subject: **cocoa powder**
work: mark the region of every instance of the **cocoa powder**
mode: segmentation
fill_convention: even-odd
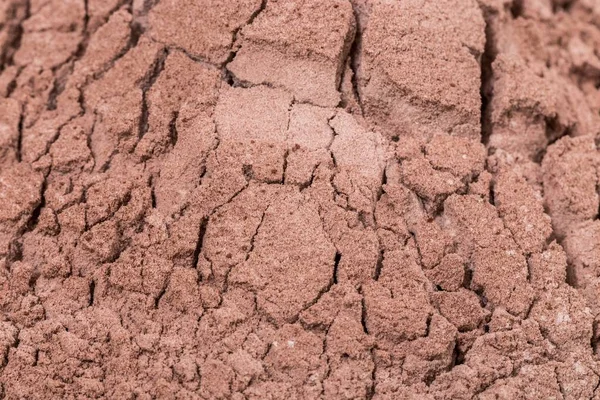
[[[223,2],[212,0],[0,0],[0,398],[13,399],[564,399],[599,399],[600,363],[597,352],[600,317],[600,152],[600,7],[595,0],[334,0],[239,0]]]

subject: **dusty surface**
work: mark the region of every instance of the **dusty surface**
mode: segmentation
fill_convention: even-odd
[[[11,399],[564,399],[600,399],[600,360],[596,350],[600,334],[600,151],[600,3],[594,0],[297,0],[159,0],[0,0],[0,398]]]

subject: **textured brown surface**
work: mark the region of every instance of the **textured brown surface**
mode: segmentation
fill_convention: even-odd
[[[35,0],[0,0],[0,398],[5,399],[483,399],[600,399],[600,362],[596,350],[600,334],[600,151],[600,3],[595,0]]]

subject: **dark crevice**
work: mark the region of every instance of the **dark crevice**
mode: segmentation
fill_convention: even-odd
[[[235,78],[231,72],[227,70],[224,70],[223,75],[223,79],[229,86],[234,87],[236,86]]]
[[[298,185],[299,189],[301,192],[306,189],[312,186],[313,183],[315,178],[315,174],[320,165],[320,163],[319,163],[312,169],[310,179],[306,182],[302,183]]]
[[[361,287],[359,291],[360,292],[362,296],[361,303],[361,323],[363,330],[363,331],[366,335],[370,335],[369,334],[367,323],[367,312],[366,303],[363,292],[362,287]]]
[[[561,12],[569,13],[570,12],[572,7],[576,2],[575,0],[559,1],[561,0],[554,0],[552,3],[552,7],[554,15],[555,14]]]
[[[562,382],[558,378],[559,374],[558,369],[558,367],[555,367],[555,371],[554,371],[556,378],[556,383],[558,384],[560,393],[561,393],[563,399],[566,399],[571,398],[563,386]]]
[[[96,284],[93,278],[90,282],[89,287],[89,299],[88,306],[92,307],[94,304],[95,288]]]
[[[288,163],[288,158],[290,151],[289,149],[285,151],[283,161],[282,174],[282,178],[281,183],[284,184],[285,184],[286,175]]]
[[[144,28],[138,21],[134,20],[130,24],[130,33],[128,42],[115,56],[109,63],[110,65],[106,66],[100,71],[93,74],[92,77],[94,80],[98,80],[102,78],[111,68],[133,48],[136,47],[140,38],[144,32]],[[84,104],[83,98],[79,103]]]
[[[383,268],[384,252],[386,252],[382,249],[380,249],[374,273],[373,279],[376,281],[378,280],[381,274],[381,272]]]
[[[56,68],[53,72],[55,76],[53,81],[53,85],[48,97],[47,108],[49,110],[56,110],[57,106],[57,100],[60,95],[64,90],[66,86],[68,79],[73,71],[74,64],[81,56],[76,54],[73,60],[67,63],[70,63],[66,71],[61,71],[61,69],[64,65],[64,64]],[[56,77],[59,72],[60,76]],[[83,46],[81,42],[79,46]]]
[[[231,71],[227,70],[222,70],[222,78],[229,86],[239,88],[244,88],[246,89],[256,87],[266,87],[272,89],[278,89],[285,88],[282,86],[274,84],[270,82],[264,81],[259,83],[255,83],[248,81],[240,79],[234,75]],[[295,100],[295,104],[309,104],[319,106],[307,101],[300,102]]]
[[[541,150],[534,156],[533,161],[538,164],[542,163],[545,156],[548,148],[565,136],[570,136],[572,132],[572,127],[568,126],[562,126],[558,120],[558,115],[551,118],[545,117],[545,134],[547,142],[543,149]]]
[[[254,11],[244,25],[241,26],[234,30],[232,34],[232,39],[231,43],[232,49],[229,54],[227,58],[223,63],[222,66],[225,70],[225,74],[228,75],[228,71],[226,71],[227,65],[233,61],[236,56],[239,49],[233,49],[235,48],[239,33],[245,26],[251,25],[259,14],[265,9],[267,4],[267,0],[262,0],[261,4],[260,4],[259,8]],[[229,81],[229,79],[226,80]]]
[[[576,274],[574,265],[570,262],[567,263],[566,272],[566,283],[570,286],[576,288],[579,286],[577,279],[577,274]]]
[[[156,207],[156,199],[155,188],[152,179],[151,184],[151,206],[154,210]]]
[[[243,164],[242,167],[242,172],[246,179],[246,180],[250,181],[254,176],[253,168],[252,165],[248,164]]]
[[[450,370],[456,366],[464,363],[465,354],[464,354],[460,351],[458,343],[455,343],[452,356],[452,362],[451,362],[449,370]]]
[[[352,4],[356,29],[353,39],[350,45],[347,57],[347,64],[352,72],[351,82],[352,84],[352,92],[358,104],[361,114],[364,113],[362,102],[359,89],[358,80],[359,60],[358,55],[360,54],[362,43],[362,32],[364,28],[360,24],[359,12],[355,4]],[[345,68],[346,64],[345,62],[342,68]],[[341,82],[344,77],[342,76]]]
[[[8,36],[13,38],[6,45],[4,53],[0,53],[0,72],[3,71],[6,66],[14,65],[13,56],[20,48],[24,31],[22,23],[30,17],[30,10],[31,6],[30,1],[26,1],[24,7],[23,17],[18,24],[12,27],[13,32],[9,32]],[[19,17],[18,13],[19,11],[20,5],[16,3],[13,3],[12,8],[7,11],[7,21],[16,21]]]
[[[355,55],[354,55],[357,50],[355,50],[351,49],[351,61],[350,63],[353,74],[351,80],[353,89],[353,93],[358,103],[361,113],[362,115],[364,112],[363,105],[362,101],[358,87],[357,68],[355,60],[354,62],[353,60],[355,59]]]
[[[143,0],[143,4],[142,15],[146,15],[160,0]]]
[[[130,38],[128,46],[128,50],[129,49],[136,47],[138,43],[140,38],[143,34],[145,30],[143,26],[136,20],[133,20],[130,25],[131,35],[130,33]]]
[[[526,257],[526,263],[527,273],[526,278],[527,282],[532,283],[531,261],[531,253],[528,253]]]
[[[467,289],[471,289],[472,283],[473,274],[473,270],[470,268],[466,268],[465,270],[464,279],[462,285],[463,287]]]
[[[523,0],[513,0],[513,1],[510,7],[510,11],[513,18],[514,19],[515,19],[523,15]]]
[[[57,98],[62,91],[64,90],[65,85],[65,81],[66,80],[62,79],[55,78],[53,82],[53,85],[51,90],[49,94],[48,101],[47,109],[50,110],[56,110],[57,106]]]
[[[315,298],[314,298],[308,303],[303,307],[301,311],[297,313],[291,323],[296,323],[299,319],[301,314],[305,311],[319,302],[324,294],[328,293],[331,289],[334,284],[337,283],[335,277],[335,271],[334,273],[334,277],[329,281],[327,285],[320,290]]]
[[[419,265],[423,265],[422,259],[423,259],[421,252],[421,250],[417,240],[416,234],[414,231],[410,230],[409,231],[410,237],[411,237],[415,245],[416,250],[417,252]]]
[[[38,205],[33,211],[29,220],[26,227],[26,232],[30,232],[34,230],[38,223],[41,212],[46,203],[45,196],[46,185],[46,181],[44,180],[41,191],[41,199]]]
[[[255,240],[264,221],[266,214],[267,210],[269,207],[267,205],[267,207],[263,213],[255,231],[252,236],[250,241],[250,245],[248,250],[246,254],[245,260],[247,261],[249,258],[254,249],[255,245]]]
[[[154,308],[157,309],[159,308],[159,305],[162,298],[165,295],[166,291],[170,284],[170,275],[168,275],[166,280],[154,300]]]
[[[338,283],[338,270],[339,264],[341,260],[342,254],[337,251],[336,251],[334,259],[333,281],[334,285]]]
[[[8,253],[6,258],[7,262],[6,261],[5,265],[8,269],[12,263],[22,260],[23,255],[23,251],[22,244],[19,240],[12,240],[8,246]]]
[[[64,63],[58,66],[53,69],[53,74],[55,77],[53,81],[53,85],[49,94],[47,105],[47,110],[56,110],[57,106],[57,99],[64,90],[69,77],[72,74],[75,63],[85,55],[91,35],[88,30],[89,18],[88,0],[84,0],[84,16],[83,23],[82,38],[78,45],[74,54]],[[67,64],[67,71],[61,71],[61,69]],[[61,76],[57,77],[55,76],[60,72],[61,72]]]
[[[493,17],[493,11],[482,9],[486,21],[485,30],[485,43],[484,52],[480,63],[481,71],[481,84],[480,88],[481,102],[481,141],[487,148],[492,131],[492,123],[491,118],[492,110],[490,105],[493,95],[493,74],[492,65],[497,55],[497,49],[495,45],[495,40],[491,20]]]
[[[476,288],[471,290],[478,296],[480,301],[480,305],[482,308],[486,308],[489,302],[487,298],[483,293],[483,288]]]
[[[600,198],[600,177],[599,175],[597,179],[596,189],[596,193]],[[600,203],[599,203],[595,219],[596,220],[600,219]]]
[[[533,298],[535,299],[530,303],[523,319],[524,320],[526,320],[530,318],[530,315],[534,307],[537,303],[538,299],[537,298]],[[486,318],[486,323],[483,327],[488,326],[488,325],[491,320],[491,315],[488,315]]]
[[[38,224],[39,218],[41,214],[41,211],[44,207],[46,203],[45,197],[46,185],[47,185],[46,180],[44,180],[40,191],[41,195],[41,199],[38,205],[33,210],[29,219],[22,230],[18,233],[18,237],[21,237],[25,234],[34,230]],[[22,245],[21,241],[17,240],[12,240],[9,244],[7,260],[7,266],[16,261],[21,261],[23,256],[22,251]]]
[[[495,185],[493,179],[490,183],[489,188],[489,202],[491,205],[495,205]]]
[[[150,72],[144,80],[141,87],[142,91],[142,103],[140,120],[139,125],[138,138],[141,139],[147,132],[149,128],[148,117],[149,119],[149,114],[147,96],[147,92],[150,90],[160,74],[163,70],[165,61],[168,54],[168,50],[164,49],[159,54],[152,67]]]
[[[560,124],[558,114],[550,118],[546,117],[545,120],[545,134],[548,141],[548,146],[554,143],[562,137],[570,135],[572,132],[572,126],[564,126]]]
[[[22,108],[21,111],[18,126],[18,134],[16,152],[16,158],[18,162],[22,162],[22,145],[23,135],[24,115],[24,111]]]
[[[386,184],[387,186],[387,168],[384,168],[382,174],[380,188],[379,186],[376,198],[376,202],[380,202],[379,201],[384,192],[384,188]],[[375,209],[374,211],[373,209],[373,215],[374,213]]]
[[[177,120],[179,113],[175,111],[171,120],[169,124],[169,139],[172,146],[175,146],[178,140],[177,121]]]
[[[377,364],[375,363],[374,349],[371,349],[370,353],[371,359],[373,363],[373,368],[371,372],[371,377],[370,375],[371,382],[368,388],[367,387],[366,399],[369,400],[373,399],[374,396],[376,391],[375,389],[376,383]]]
[[[20,67],[15,75],[15,76],[7,86],[6,94],[5,98],[10,98],[12,94],[17,87],[17,80],[21,71],[22,71],[22,67]],[[0,70],[1,72],[1,68],[0,66]]]
[[[198,263],[199,257],[201,251],[203,246],[204,238],[206,232],[206,228],[208,223],[208,218],[203,218],[199,226],[198,237],[194,253],[193,255],[192,268],[196,268]]]
[[[432,316],[433,316],[432,314],[428,314],[426,321],[426,328],[425,332],[424,337],[429,337],[431,329]]]
[[[593,398],[597,398],[596,397],[595,395],[598,390],[600,386],[600,379],[599,379],[598,383],[597,383],[592,392]],[[594,373],[595,375],[600,378],[600,376],[595,372]]]
[[[37,366],[39,361],[39,354],[40,350],[39,349],[35,349],[34,353],[34,357],[33,366]]]
[[[160,301],[166,292],[167,287],[168,285],[168,281],[161,289],[154,301],[154,308],[157,309],[158,309]]]
[[[104,173],[105,172],[110,168],[112,161],[113,157],[117,154],[118,154],[118,149],[113,149],[113,150],[109,156],[108,157],[108,158],[103,165],[102,164],[98,170],[100,173]]]
[[[88,28],[89,20],[89,0],[83,0],[84,4],[84,10],[85,14],[84,15],[84,32],[87,32]]]
[[[202,185],[202,182],[207,173],[208,170],[205,164],[204,166],[203,164],[201,172],[198,178],[198,181],[197,186]]]

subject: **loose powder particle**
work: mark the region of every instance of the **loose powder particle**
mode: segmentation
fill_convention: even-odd
[[[0,399],[421,399],[600,399],[600,219],[600,2],[593,0],[0,0]]]

